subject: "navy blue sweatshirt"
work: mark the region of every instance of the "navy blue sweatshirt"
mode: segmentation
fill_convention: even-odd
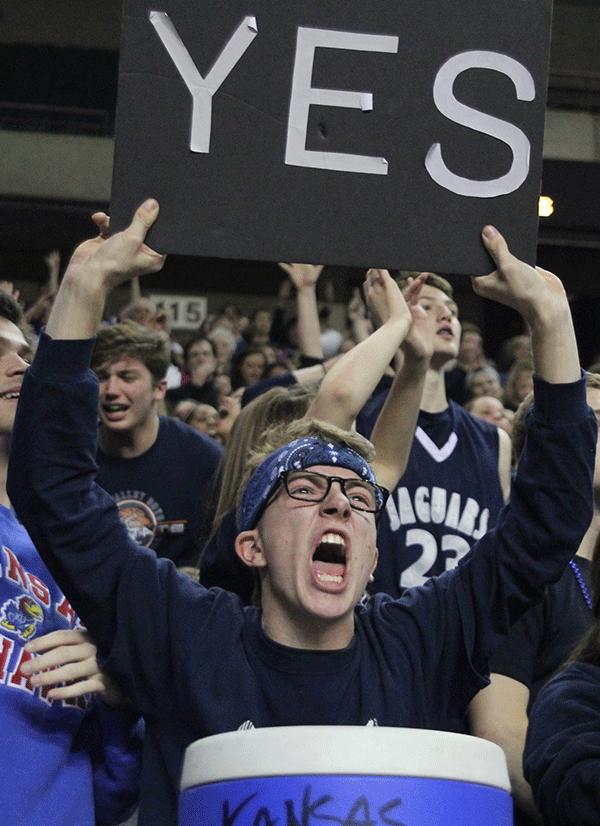
[[[576,662],[570,664],[542,689],[532,708],[524,755],[525,776],[531,785],[536,804],[547,826],[600,826],[600,668],[592,664]]]

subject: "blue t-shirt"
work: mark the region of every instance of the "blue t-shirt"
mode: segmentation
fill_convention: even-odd
[[[46,688],[34,687],[20,671],[21,665],[33,657],[23,649],[28,641],[53,631],[81,627],[78,618],[36,551],[25,529],[8,509],[0,506],[0,821],[13,826],[88,826],[121,823],[138,797],[141,742],[129,729],[138,716],[122,715],[104,706],[91,695],[69,700],[48,700]],[[109,752],[103,751],[103,740],[110,741]],[[105,765],[112,747],[112,765]],[[95,813],[94,795],[98,796],[98,809]]]

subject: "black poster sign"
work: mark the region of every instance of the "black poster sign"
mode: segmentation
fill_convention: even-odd
[[[343,3],[320,0],[202,0],[125,0],[111,213],[114,228],[126,225],[135,207],[150,195],[158,199],[162,210],[148,242],[162,252],[271,261],[283,260],[356,266],[371,266],[477,274],[489,271],[490,264],[478,234],[485,223],[494,223],[506,236],[514,253],[534,263],[551,22],[551,0],[353,0]]]

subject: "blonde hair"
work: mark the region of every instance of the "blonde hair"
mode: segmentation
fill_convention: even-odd
[[[304,387],[299,385],[291,388],[275,387],[256,398],[241,410],[232,427],[228,440],[222,467],[222,482],[210,539],[216,533],[226,514],[236,506],[241,483],[248,457],[261,435],[273,424],[286,423],[302,418],[307,411],[316,392],[316,387]]]

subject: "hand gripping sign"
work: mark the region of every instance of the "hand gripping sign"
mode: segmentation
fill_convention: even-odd
[[[112,205],[113,226],[125,226],[135,206],[150,194],[160,200],[161,214],[148,240],[163,252],[261,260],[290,260],[356,266],[381,266],[476,274],[488,271],[490,263],[479,241],[479,229],[488,222],[509,233],[515,254],[534,262],[550,32],[550,0],[508,0],[499,7],[490,0],[439,0],[337,4],[310,2],[206,2],[200,5],[181,0],[125,0]]]

